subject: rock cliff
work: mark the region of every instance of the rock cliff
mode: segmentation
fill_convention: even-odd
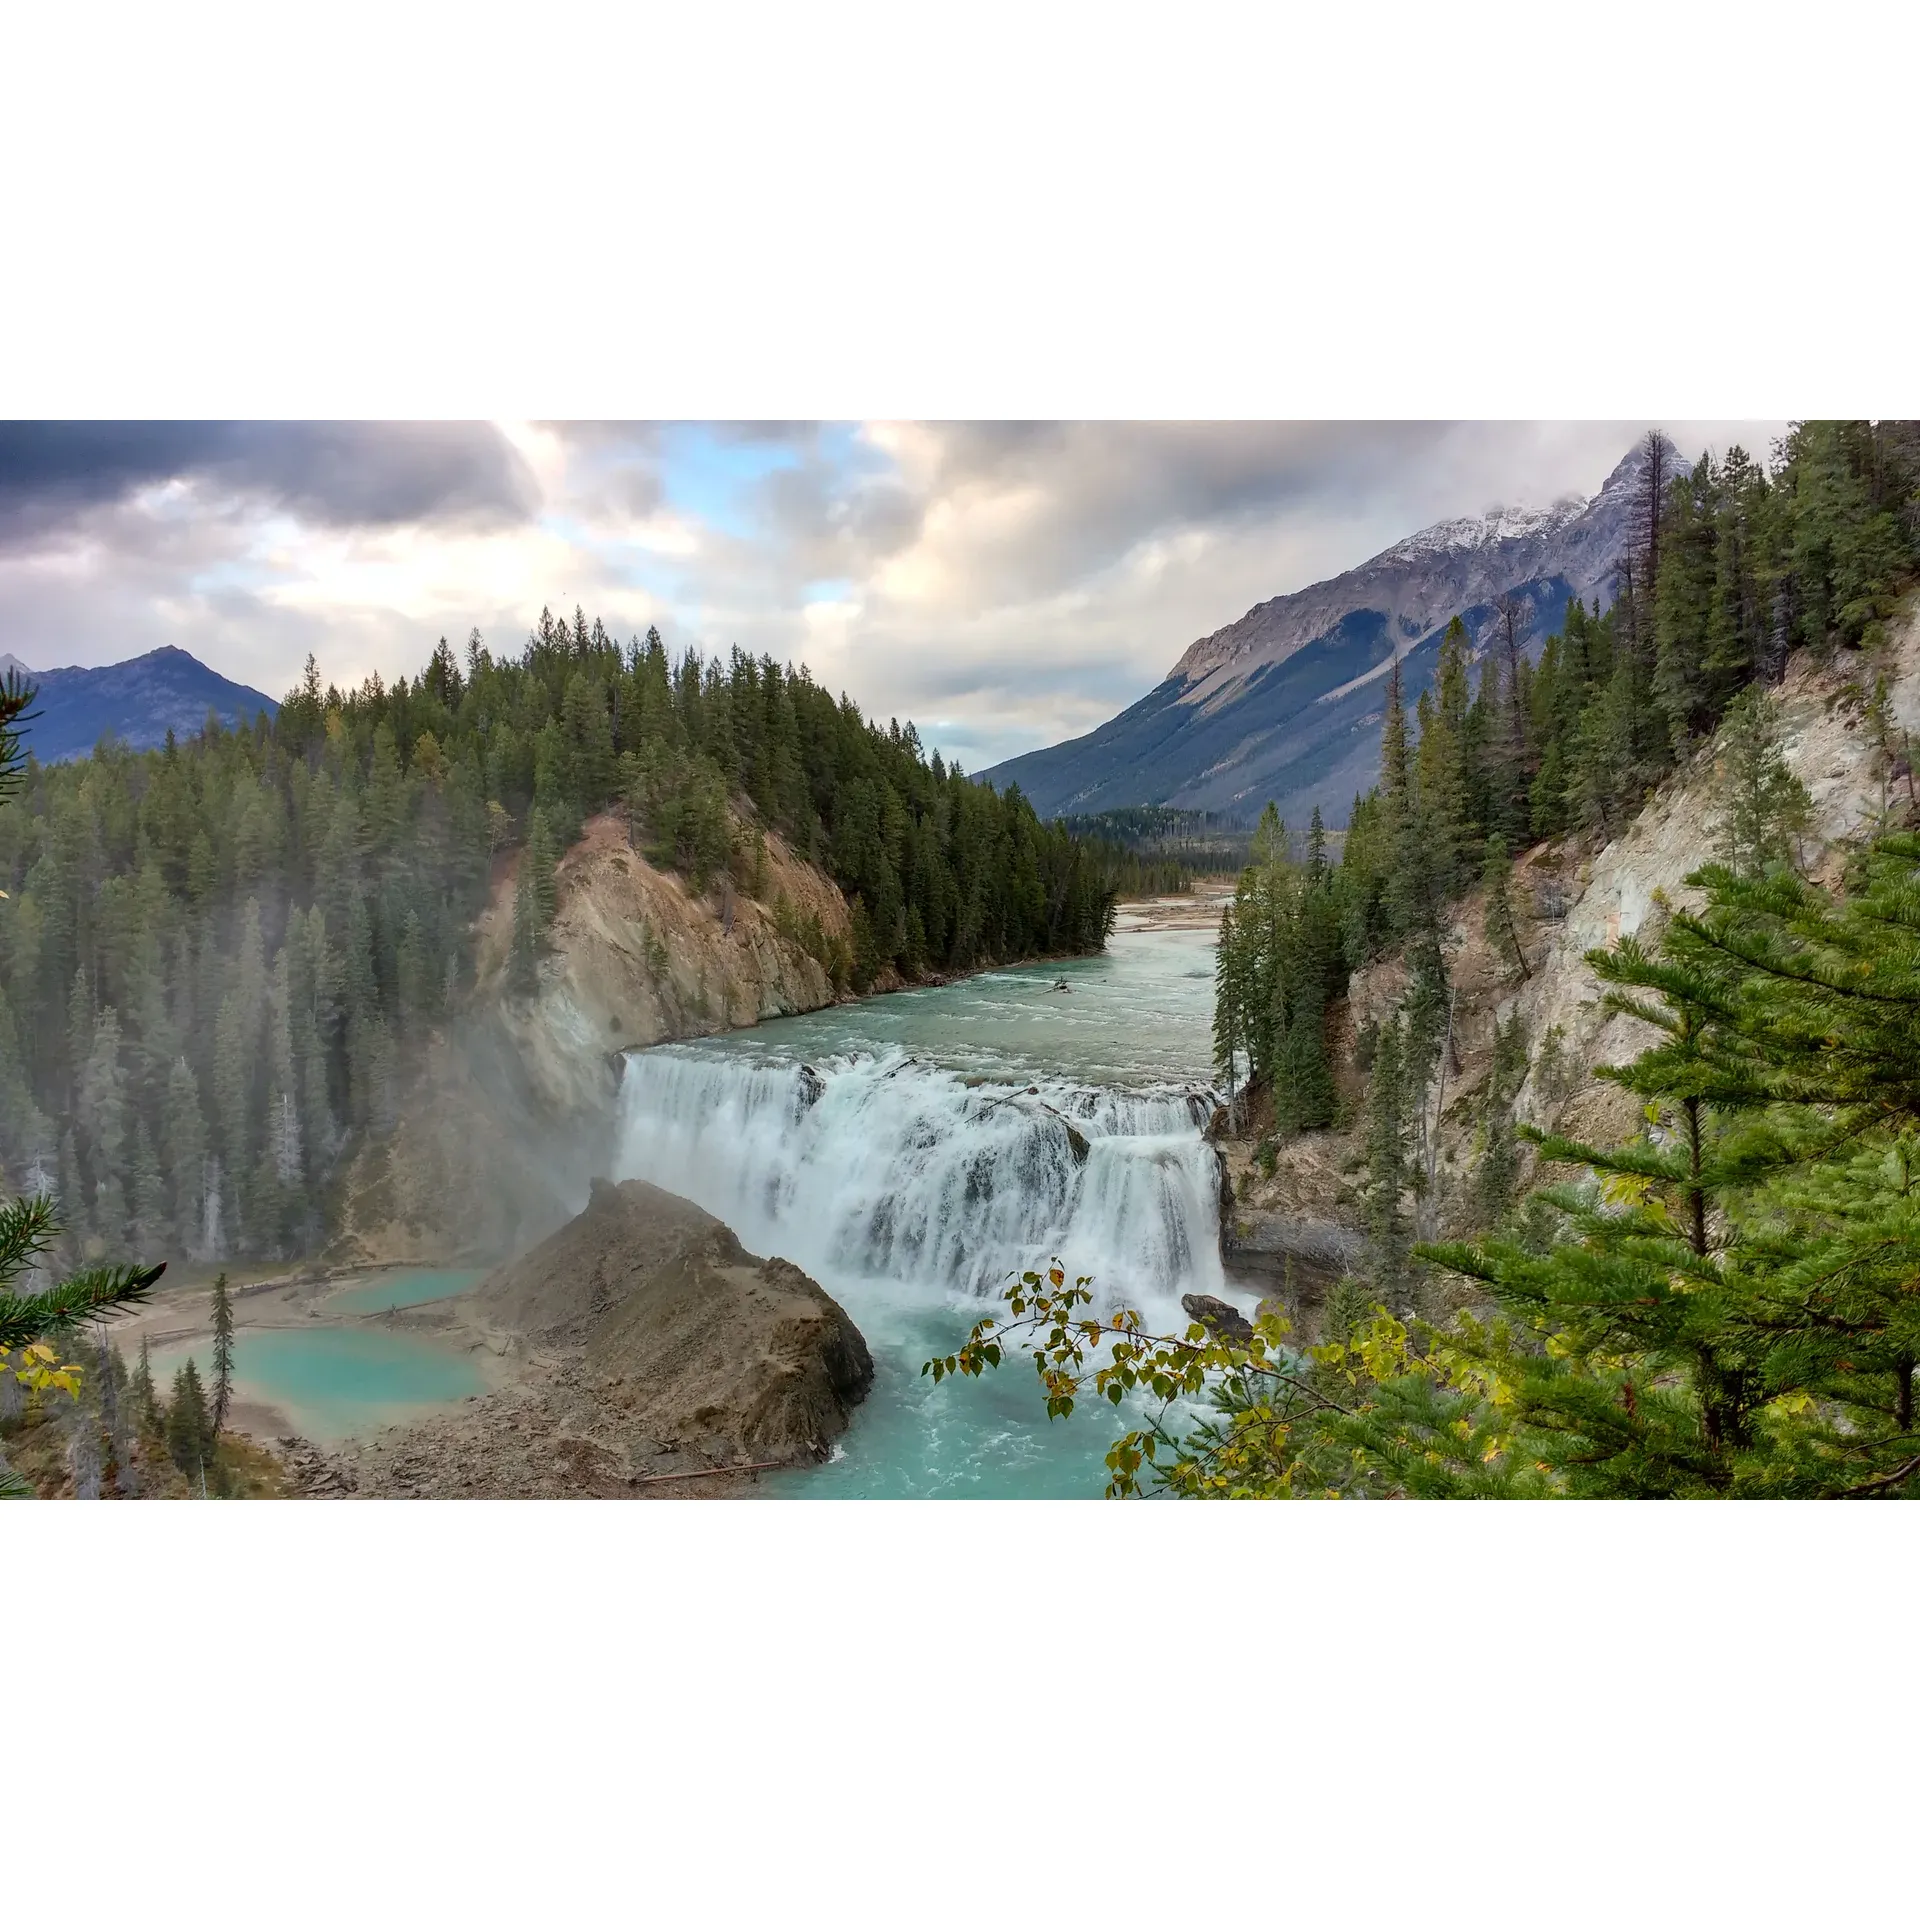
[[[1719,755],[1710,741],[1664,783],[1624,833],[1610,843],[1575,837],[1535,847],[1515,865],[1514,896],[1531,909],[1523,933],[1531,978],[1518,983],[1486,943],[1478,890],[1453,909],[1447,940],[1459,1064],[1441,1092],[1435,1184],[1423,1231],[1469,1225],[1462,1206],[1479,1145],[1475,1136],[1497,1022],[1522,1019],[1530,1062],[1513,1109],[1520,1120],[1600,1138],[1623,1138],[1636,1121],[1630,1095],[1592,1077],[1594,1067],[1631,1061],[1651,1038],[1640,1022],[1608,1012],[1584,956],[1631,934],[1654,939],[1675,908],[1699,903],[1685,876],[1712,860],[1722,820]],[[1389,959],[1356,974],[1338,1021],[1335,1068],[1345,1126],[1286,1142],[1267,1173],[1255,1158],[1259,1113],[1221,1142],[1234,1201],[1223,1221],[1223,1256],[1241,1284],[1285,1296],[1309,1325],[1328,1281],[1360,1259],[1359,1119],[1366,1080],[1355,1059],[1357,1035],[1397,1003],[1407,984],[1403,965]],[[1844,843],[1912,807],[1911,777],[1874,748],[1862,711],[1876,673],[1886,674],[1896,729],[1920,737],[1920,599],[1905,606],[1881,655],[1844,654],[1823,663],[1801,652],[1769,696],[1779,711],[1785,760],[1811,792],[1814,819],[1802,850],[1802,866],[1822,881],[1836,877]]]
[[[466,1003],[403,1064],[392,1127],[360,1150],[343,1174],[342,1223],[330,1253],[337,1264],[500,1257],[556,1225],[585,1204],[590,1177],[604,1169],[620,1051],[629,1046],[703,1035],[829,1004],[837,992],[817,953],[846,934],[849,910],[837,887],[768,832],[758,898],[721,880],[703,894],[630,848],[622,818],[595,817],[558,866],[555,916],[532,995],[515,995],[505,984],[518,856],[501,859],[490,904],[475,927],[477,982]]]

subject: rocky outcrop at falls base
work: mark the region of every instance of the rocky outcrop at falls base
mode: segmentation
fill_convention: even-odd
[[[1242,1346],[1252,1337],[1253,1327],[1245,1316],[1228,1303],[1212,1295],[1189,1293],[1181,1296],[1181,1305],[1191,1322],[1206,1328],[1219,1339]]]
[[[719,1458],[784,1464],[823,1457],[873,1380],[873,1364],[863,1337],[841,1307],[792,1262],[749,1255],[730,1229],[701,1209],[640,1180],[594,1182],[588,1209],[539,1245],[495,1274],[476,1292],[475,1305],[494,1325],[535,1342],[580,1352],[596,1392],[652,1435]]]
[[[346,1475],[359,1492],[376,1496],[625,1497],[746,1491],[752,1468],[796,1466],[824,1459],[872,1382],[873,1364],[864,1339],[844,1310],[792,1262],[750,1255],[729,1229],[694,1205],[640,1181],[596,1182],[585,1211],[462,1299],[457,1310],[471,1332],[514,1363],[514,1383],[468,1409],[393,1431],[355,1450]]]

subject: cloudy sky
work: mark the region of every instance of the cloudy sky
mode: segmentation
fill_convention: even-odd
[[[309,650],[332,681],[415,672],[441,633],[460,646],[474,627],[495,651],[516,651],[543,604],[600,616],[619,638],[657,624],[670,647],[745,648],[799,662],[879,718],[896,713],[972,769],[1088,729],[1145,693],[1190,643],[1266,599],[1339,572],[1436,519],[1595,491],[1647,421],[1594,424],[1018,424],[704,425],[0,423],[0,648],[36,667],[107,664],[169,643],[276,697],[293,683]],[[1781,422],[1662,422],[1688,456],[1737,441],[1763,455]]]

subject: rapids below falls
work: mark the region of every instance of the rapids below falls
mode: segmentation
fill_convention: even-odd
[[[1096,1281],[1099,1306],[1133,1305],[1152,1328],[1185,1325],[1179,1295],[1198,1290],[1241,1300],[1220,1265],[1217,1161],[1201,1132],[1211,1113],[1212,930],[1118,931],[1098,957],[1011,969],[772,1022],[736,1034],[630,1052],[624,1059],[613,1175],[650,1180],[721,1217],[754,1253],[794,1260],[842,1303],[865,1335],[876,1362],[876,1382],[828,1464],[767,1478],[775,1497],[1098,1497],[1105,1485],[1104,1451],[1141,1411],[1085,1399],[1070,1420],[1048,1422],[1031,1363],[1016,1349],[988,1376],[935,1385],[920,1374],[926,1358],[953,1350],[1014,1274],[1055,1261]]]

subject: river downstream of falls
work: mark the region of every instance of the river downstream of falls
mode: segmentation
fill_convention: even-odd
[[[1183,1324],[1181,1293],[1228,1291],[1219,1260],[1218,1161],[1201,1132],[1213,1108],[1210,1066],[1213,936],[1207,931],[1118,932],[1103,956],[1042,968],[1020,968],[768,1024],[736,1035],[633,1052],[624,1061],[614,1173],[671,1189],[726,1221],[753,1252],[793,1259],[845,1304],[875,1352],[877,1381],[832,1465],[787,1477],[773,1491],[805,1495],[1098,1495],[1105,1479],[1100,1456],[1128,1422],[1103,1402],[1049,1428],[1030,1368],[1015,1364],[988,1380],[932,1386],[919,1373],[928,1355],[950,1350],[1013,1274],[1055,1260],[1094,1279],[1102,1305],[1135,1305],[1151,1325]]]

